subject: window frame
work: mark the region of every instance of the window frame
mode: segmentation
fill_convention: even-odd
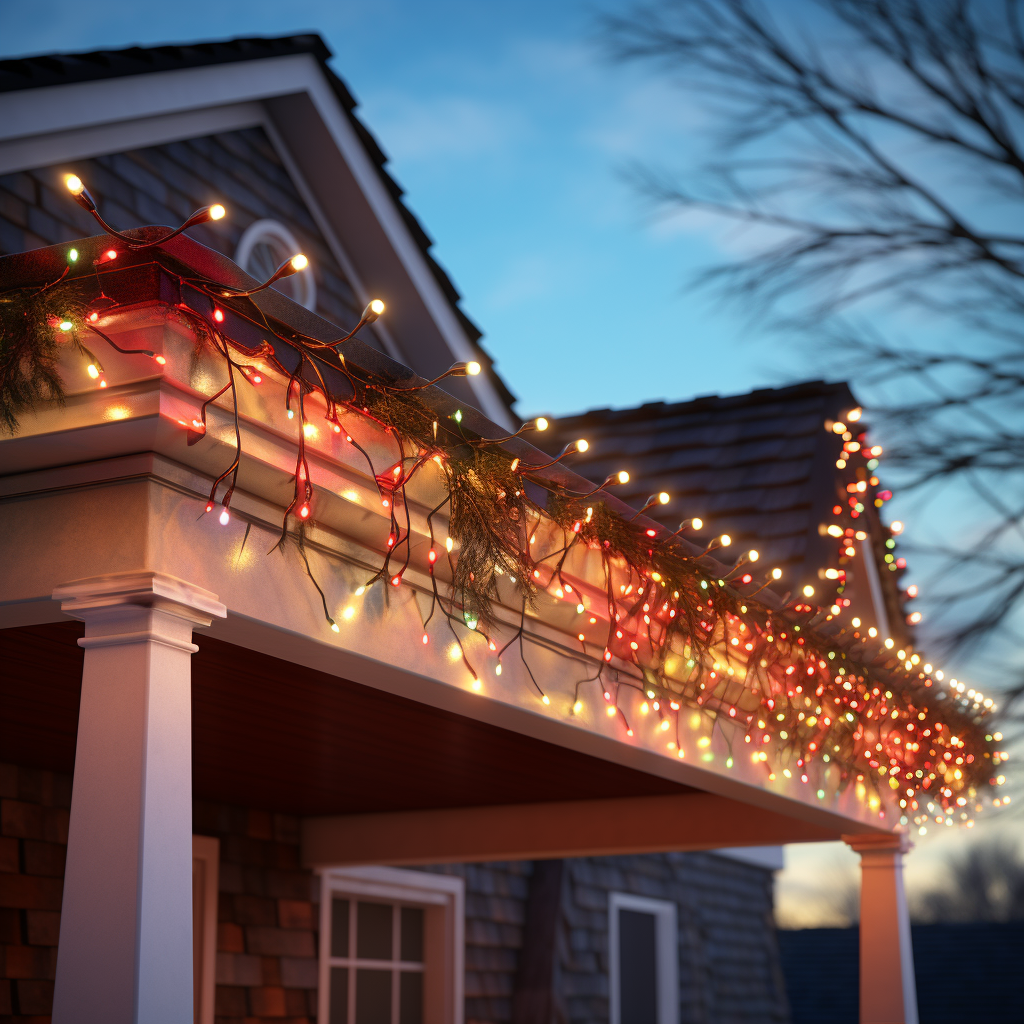
[[[619,910],[629,910],[653,914],[655,919],[657,997],[657,1024],[679,1024],[678,945],[678,910],[675,902],[613,891],[609,893],[608,913],[609,969],[609,1024],[621,1024],[620,1005]]]
[[[192,835],[193,874],[193,922],[201,913],[201,930],[197,931],[193,923],[194,1024],[214,1024],[216,980],[219,866],[219,840],[215,837]],[[202,892],[195,892],[196,862],[202,865],[201,876]]]
[[[332,899],[335,895],[355,900],[372,899],[420,907],[424,910],[424,1024],[464,1024],[464,976],[465,884],[461,877],[386,867],[368,866],[321,869],[318,1020],[328,1024],[330,1004],[330,970],[336,960],[357,958],[335,958],[331,956]]]

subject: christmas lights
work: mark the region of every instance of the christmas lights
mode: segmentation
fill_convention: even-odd
[[[982,791],[1004,777],[992,771],[1005,757],[992,751],[981,720],[994,707],[989,699],[931,670],[903,640],[874,644],[878,629],[850,632],[833,620],[845,607],[841,593],[827,593],[824,608],[808,602],[816,588],[803,585],[803,600],[782,608],[757,596],[783,573],[778,568],[754,570],[760,554],[750,549],[730,566],[711,563],[704,555],[733,541],[722,533],[701,554],[680,540],[685,528],[702,529],[700,519],[684,520],[673,535],[612,509],[600,488],[575,492],[545,472],[588,444],[580,438],[552,461],[535,465],[506,453],[502,442],[467,433],[458,409],[444,427],[422,394],[436,380],[481,372],[479,362],[457,363],[434,381],[410,386],[390,381],[348,364],[337,352],[342,343],[385,311],[378,299],[367,306],[355,328],[331,343],[280,329],[251,304],[251,292],[180,273],[161,251],[159,242],[131,243],[211,304],[174,306],[204,348],[223,364],[228,383],[204,401],[186,434],[189,445],[205,439],[209,404],[229,393],[235,431],[234,460],[215,480],[206,505],[227,526],[242,446],[236,393],[240,382],[257,387],[270,372],[283,383],[288,417],[298,419],[293,497],[283,512],[280,545],[294,539],[331,631],[341,630],[305,554],[305,536],[317,513],[305,442],[317,433],[307,414],[307,400],[315,392],[325,401],[325,420],[340,434],[342,416],[362,417],[393,443],[396,454],[383,470],[346,429],[344,437],[366,460],[391,526],[380,568],[354,595],[381,581],[386,590],[402,586],[413,556],[407,487],[428,466],[445,481],[444,498],[428,513],[430,606],[421,636],[428,645],[432,618],[439,612],[453,638],[448,655],[468,668],[475,691],[483,686],[462,642],[470,632],[484,636],[500,676],[502,657],[514,643],[544,707],[556,706],[533,675],[525,650],[527,610],[539,599],[568,602],[579,618],[579,653],[561,651],[591,672],[577,681],[567,708],[574,716],[584,713],[591,684],[628,739],[636,735],[626,711],[638,706],[641,724],[677,758],[687,758],[680,736],[680,715],[692,714],[705,734],[694,741],[701,760],[734,766],[737,741],[754,747],[751,760],[773,781],[780,776],[807,784],[817,799],[850,785],[881,815],[883,794],[899,806],[900,817],[919,823],[937,807],[948,820],[968,820]],[[99,274],[116,272],[116,261],[83,269],[70,254],[59,279],[0,295],[2,416],[13,431],[20,409],[62,395],[56,360],[64,344],[80,349],[99,380],[103,369],[78,336],[91,332],[124,351],[96,326],[96,313],[111,316],[117,307],[103,299]],[[839,498],[824,532],[840,545],[840,562],[863,531],[856,526],[878,483],[871,481]],[[231,340],[229,314],[257,319],[294,357],[288,367],[270,350],[259,353],[270,369],[252,366],[253,353]],[[872,472],[882,451],[846,427],[862,417],[856,409],[828,428],[843,445],[844,464],[867,459],[863,470]],[[581,593],[565,567],[575,551],[594,553],[603,569],[603,592]],[[496,647],[495,603],[509,604],[509,592],[519,599],[519,627],[500,650]],[[449,531],[442,546],[435,540],[433,519],[447,509]],[[449,583],[442,594],[435,572],[440,548]],[[80,180],[67,181],[78,201],[92,202]],[[548,495],[542,505],[526,494],[525,480]],[[841,564],[827,580],[841,590],[846,576]],[[328,384],[327,369],[345,382],[345,394]],[[338,615],[347,624],[359,611],[350,603]],[[671,501],[667,492],[658,492],[644,507]],[[548,427],[542,417],[515,432]],[[601,486],[629,481],[620,470]],[[710,742],[716,730],[726,753]],[[302,270],[292,257],[284,272]]]

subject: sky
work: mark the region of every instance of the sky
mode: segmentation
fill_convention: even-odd
[[[406,190],[406,200],[436,242],[434,253],[463,294],[463,310],[484,330],[484,344],[518,401],[519,415],[577,412],[591,408],[734,393],[829,375],[829,365],[805,345],[786,344],[736,307],[690,287],[697,272],[744,249],[749,238],[697,214],[665,218],[640,197],[627,172],[638,163],[685,171],[694,166],[696,142],[709,117],[659,76],[607,62],[595,38],[595,4],[576,0],[517,0],[501,3],[472,0],[310,0],[142,4],[111,0],[0,0],[0,56],[317,31],[335,54],[333,65],[359,101],[359,114],[390,157],[390,172]],[[808,888],[851,875],[857,858],[839,844],[789,849],[777,890],[784,915],[795,923],[813,923],[816,903]],[[960,835],[924,839],[908,866],[908,885],[924,884],[935,875],[944,853],[964,841]],[[915,508],[897,504],[895,514],[909,519]],[[622,8],[621,0],[607,0],[603,9]]]

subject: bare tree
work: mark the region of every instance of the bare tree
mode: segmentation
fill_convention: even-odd
[[[602,36],[614,58],[650,63],[674,78],[691,101],[713,106],[717,158],[682,185],[678,175],[642,168],[633,172],[647,194],[670,209],[700,209],[753,228],[752,252],[708,271],[703,280],[745,297],[759,314],[771,311],[775,325],[827,334],[895,443],[887,464],[901,467],[905,490],[947,484],[972,497],[978,513],[973,531],[926,551],[940,569],[932,604],[949,623],[935,635],[959,652],[998,636],[1021,682],[1021,643],[1016,631],[1024,612],[1024,29],[1023,0],[800,0],[766,6],[754,0],[659,0],[602,18]],[[883,334],[884,310],[898,309],[910,338]]]

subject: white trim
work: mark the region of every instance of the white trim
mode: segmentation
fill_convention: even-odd
[[[206,115],[211,109],[303,93],[308,94],[319,117],[349,167],[389,243],[457,362],[474,360],[476,351],[420,249],[317,61],[311,54],[300,54],[17,91],[4,96],[4,117],[0,123],[0,173],[49,165],[102,152],[116,152],[139,144],[154,145],[161,132],[185,138],[192,118],[209,118],[196,134],[225,130],[208,124],[224,124],[225,113]],[[483,413],[510,431],[518,427],[487,374],[466,379]],[[132,123],[128,142],[122,133],[124,121]],[[252,125],[252,110],[248,111],[245,126]]]
[[[194,969],[199,968],[193,983],[197,994],[198,1006],[194,1024],[214,1024],[217,950],[218,889],[219,879],[219,839],[212,837],[192,835],[193,885],[196,877],[195,861],[202,865],[201,877],[203,890],[200,895],[202,914],[202,931],[193,934],[194,956]],[[194,908],[197,894],[193,891]]]
[[[4,117],[0,123],[0,140],[34,137],[44,134],[65,133],[76,128],[156,117],[172,113],[194,113],[211,107],[263,99],[307,90],[315,77],[323,80],[318,63],[312,55],[301,54],[195,68],[186,68],[4,93]]]
[[[322,74],[312,84],[309,93],[324,123],[340,150],[382,228],[458,362],[475,359],[476,352],[458,320],[448,299],[443,293],[420,248],[413,238],[397,205],[387,191],[377,169],[371,161],[350,120],[340,107]],[[480,408],[491,420],[511,430],[518,428],[489,378],[482,374],[467,379],[480,403]]]
[[[355,292],[361,305],[365,307],[374,297],[369,293],[345,248],[341,243],[335,230],[309,186],[296,160],[270,117],[264,115],[261,124],[319,229],[346,279]],[[397,361],[404,363],[408,361],[399,348],[383,320],[377,320],[370,329],[380,338],[387,354]]]
[[[138,118],[106,124],[88,125],[50,133],[46,132],[7,141],[0,129],[0,175],[135,149],[167,144],[193,138],[254,127],[264,122],[265,114],[261,103],[244,102]]]
[[[301,252],[302,248],[296,238],[286,226],[273,219],[266,218],[255,221],[246,228],[239,241],[234,257],[234,262],[251,276],[256,276],[249,271],[247,264],[253,250],[257,244],[271,240],[281,243],[283,256],[281,262]],[[291,277],[296,282],[300,293],[297,301],[306,308],[312,311],[316,310],[316,283],[309,266]]]
[[[434,917],[426,924],[433,937],[425,934],[425,971],[441,972],[443,985],[440,993],[432,1001],[424,1000],[424,1024],[464,1024],[465,883],[461,877],[386,867],[369,866],[321,870],[321,885],[318,1020],[325,1024],[329,1021],[330,969],[340,962],[331,956],[331,900],[335,893],[361,897],[367,897],[422,906]],[[431,967],[431,957],[440,954],[440,963]]]
[[[638,896],[620,892],[610,892],[608,909],[609,921],[608,931],[609,951],[609,1024],[621,1024],[619,1001],[620,987],[619,942],[619,911],[624,909],[653,914],[656,920],[656,938],[657,1016],[658,1024],[679,1024],[678,945],[677,907],[674,902]]]

